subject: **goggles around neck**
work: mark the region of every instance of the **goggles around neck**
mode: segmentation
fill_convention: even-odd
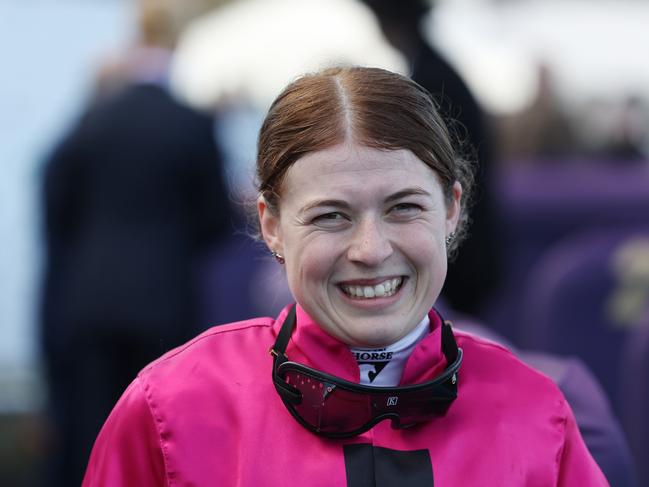
[[[354,383],[289,360],[285,351],[296,321],[294,305],[285,318],[275,343],[269,351],[274,358],[272,378],[274,385],[286,408],[299,423],[314,434],[330,438],[349,438],[365,432],[384,419],[391,419],[393,429],[404,429],[443,415],[457,396],[457,378],[462,359],[462,350],[457,347],[450,323],[442,320],[442,349],[448,364],[445,370],[433,380],[417,384],[394,387],[375,387]]]

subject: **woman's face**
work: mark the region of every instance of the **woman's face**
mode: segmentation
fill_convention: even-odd
[[[350,143],[344,143],[329,149],[311,153],[298,160],[288,171],[282,187],[278,214],[270,212],[262,197],[258,204],[262,232],[269,248],[284,256],[289,286],[296,300],[325,331],[350,345],[375,347],[394,343],[414,328],[433,305],[441,290],[447,271],[445,238],[456,228],[462,188],[455,182],[451,205],[446,204],[441,185],[433,171],[408,150],[384,151]]]

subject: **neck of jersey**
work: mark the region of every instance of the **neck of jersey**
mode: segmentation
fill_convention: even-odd
[[[378,348],[363,348],[349,347],[360,368],[360,384],[381,387],[393,387],[399,384],[405,365],[415,347],[429,332],[430,321],[427,315],[412,331],[392,345]]]

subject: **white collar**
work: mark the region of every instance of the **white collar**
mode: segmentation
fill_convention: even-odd
[[[382,387],[398,386],[405,365],[416,345],[429,333],[430,321],[427,314],[418,325],[405,336],[393,344],[385,347],[375,348],[367,348],[349,347],[360,368],[360,384]]]

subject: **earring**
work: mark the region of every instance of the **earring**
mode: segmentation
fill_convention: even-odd
[[[281,255],[278,253],[274,251],[271,251],[271,255],[275,258],[278,263],[283,265],[285,262],[285,258]]]
[[[452,232],[446,237],[445,242],[447,247],[451,247],[450,246],[455,238],[455,234],[456,233]]]

